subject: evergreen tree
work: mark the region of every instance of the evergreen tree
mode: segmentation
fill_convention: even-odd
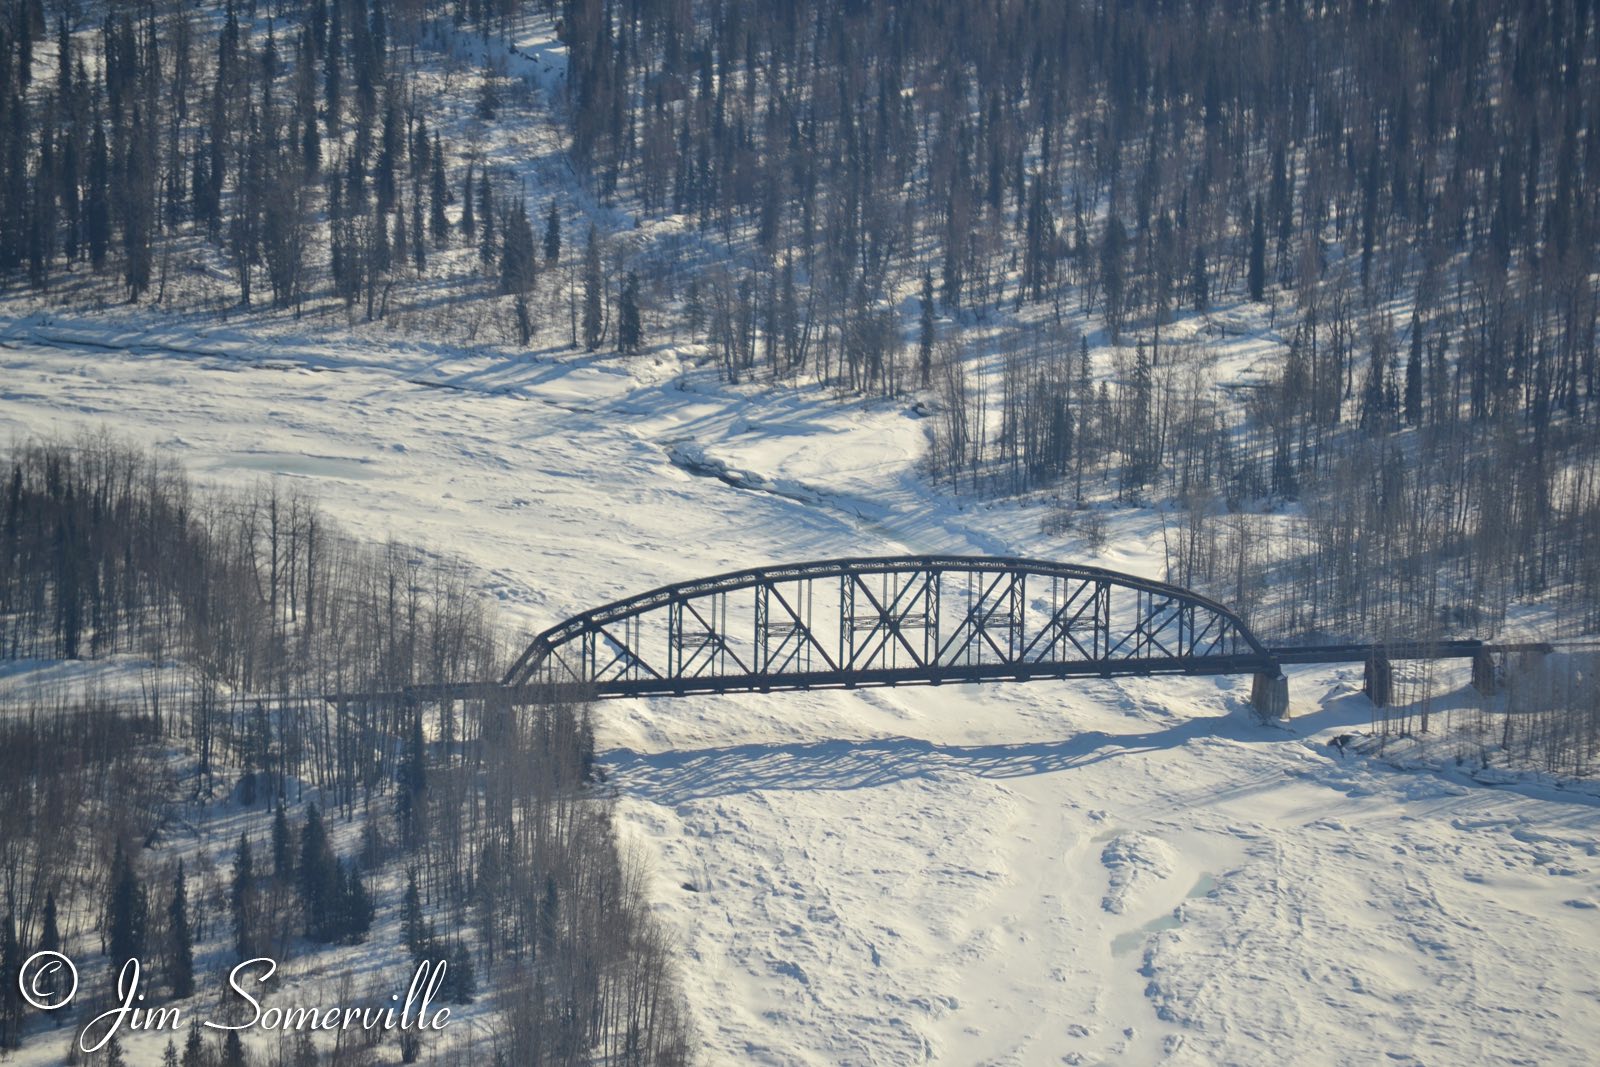
[[[230,907],[234,927],[236,952],[241,960],[257,956],[255,940],[254,921],[256,889],[253,854],[247,837],[242,831],[235,849],[234,867],[230,890]]]
[[[1196,312],[1204,312],[1209,305],[1209,280],[1204,245],[1197,243],[1195,248],[1194,261],[1191,275],[1190,292],[1193,307]]]
[[[639,350],[642,340],[642,329],[638,299],[638,279],[636,273],[630,269],[626,275],[619,299],[617,329],[618,351],[624,354],[633,354]]]
[[[175,877],[172,897],[168,910],[170,947],[167,965],[169,982],[174,998],[183,999],[192,995],[195,987],[192,932],[189,924],[187,898],[183,864],[180,858]]]
[[[1026,222],[1023,275],[1019,287],[1019,303],[1025,292],[1029,299],[1037,301],[1042,299],[1045,285],[1053,269],[1053,257],[1056,238],[1056,228],[1047,197],[1045,178],[1042,174],[1036,174],[1031,185]]]
[[[396,818],[401,844],[408,850],[416,847],[421,842],[424,819],[425,795],[427,784],[426,753],[420,712],[413,715],[399,771],[396,793]]]
[[[1152,400],[1153,388],[1151,360],[1143,341],[1137,344],[1132,384],[1133,390],[1129,419],[1127,450],[1128,455],[1127,478],[1128,487],[1137,489],[1148,483],[1155,473],[1152,438],[1153,420]]]
[[[463,206],[460,224],[463,235],[468,242],[472,242],[476,235],[476,223],[474,206],[475,200],[473,178],[474,161],[469,159],[463,186],[462,206]]]
[[[1104,293],[1105,310],[1104,314],[1109,334],[1114,344],[1119,340],[1124,307],[1125,272],[1125,261],[1127,242],[1127,232],[1120,219],[1114,213],[1107,223],[1100,254],[1101,282]]]
[[[38,946],[38,951],[54,952],[60,950],[62,943],[58,927],[57,907],[53,891],[48,891],[42,913],[41,937]]]
[[[487,122],[495,119],[500,106],[500,99],[495,77],[486,73],[480,83],[476,106],[477,117]]]
[[[343,868],[343,888],[338,929],[329,932],[335,938],[353,943],[363,940],[370,930],[374,914],[374,905],[358,864],[353,860],[348,863],[339,865]]]
[[[1383,342],[1375,338],[1372,348],[1370,368],[1363,388],[1360,417],[1360,424],[1363,428],[1380,429],[1387,423],[1386,415],[1390,414],[1388,376]]]
[[[330,26],[323,51],[323,83],[324,117],[330,142],[334,141],[342,119],[342,90],[341,45],[343,36],[341,12],[345,5],[337,1],[329,5]]]
[[[125,257],[125,276],[130,298],[136,300],[146,292],[152,279],[155,197],[155,132],[140,106],[133,107],[128,159],[125,165],[125,181],[121,193]]]
[[[416,873],[413,868],[408,873],[407,886],[403,901],[402,920],[402,933],[412,959],[419,962],[426,957],[432,938],[422,911]]]
[[[544,898],[540,906],[540,927],[541,947],[547,953],[553,951],[559,935],[560,923],[560,896],[554,873],[547,874]]]
[[[1420,319],[1414,315],[1411,326],[1411,346],[1405,375],[1404,394],[1404,415],[1406,423],[1413,426],[1419,425],[1422,420],[1423,393],[1422,370],[1423,349]]]
[[[309,94],[300,106],[300,146],[303,174],[308,179],[315,178],[321,169],[322,159],[321,131],[316,115],[312,98]],[[302,58],[302,63],[310,63],[310,51],[304,51]]]
[[[1265,233],[1260,196],[1255,199],[1253,220],[1250,239],[1248,263],[1248,287],[1250,300],[1260,302],[1264,299],[1265,285]]]
[[[543,239],[543,255],[547,263],[554,263],[558,261],[561,249],[561,234],[560,217],[556,201],[552,199],[547,215]]]
[[[113,864],[110,896],[107,909],[109,949],[113,975],[119,974],[127,959],[144,956],[148,923],[147,896],[130,859],[119,843]]]
[[[519,344],[526,347],[529,343],[533,333],[533,326],[530,306],[525,294],[518,294],[515,299],[513,309],[518,328]]]
[[[428,238],[423,228],[422,197],[419,189],[413,192],[411,236],[412,234],[412,257],[417,273],[420,275],[426,272]]]
[[[394,220],[392,254],[393,260],[403,264],[410,254],[410,243],[403,201],[397,196],[394,211]]]
[[[1370,273],[1376,236],[1379,177],[1378,167],[1379,153],[1375,150],[1370,153],[1362,188],[1361,241],[1361,283],[1364,291],[1370,283]]]
[[[111,221],[109,191],[109,160],[105,132],[97,108],[95,114],[88,171],[88,187],[85,208],[85,234],[91,266],[98,272],[104,268],[111,237]]]
[[[398,190],[396,180],[397,158],[403,150],[400,107],[395,92],[389,92],[386,105],[377,161],[373,173],[375,195],[380,211],[386,211],[393,207]]]
[[[238,1030],[229,1029],[224,1040],[220,1067],[245,1067],[246,1063],[245,1053]]]
[[[486,166],[480,175],[479,184],[479,212],[481,235],[479,254],[481,263],[487,266],[496,262],[498,257],[498,243],[494,228],[495,217],[493,197]]]
[[[598,238],[595,228],[591,225],[588,232],[583,269],[583,285],[584,289],[582,323],[584,345],[588,351],[595,351],[603,339],[604,329],[602,302],[601,258]]]
[[[432,238],[441,247],[448,244],[450,228],[445,209],[450,196],[444,166],[444,154],[436,133],[431,154],[432,158],[429,225]]]
[[[534,239],[524,199],[519,198],[506,218],[503,229],[500,268],[500,289],[503,294],[523,294],[532,289],[535,280],[536,266]]]
[[[919,307],[919,327],[918,362],[920,383],[923,388],[927,388],[931,381],[933,351],[936,338],[935,324],[933,279],[930,271],[924,271]]]
[[[206,1057],[202,1039],[199,1019],[191,1020],[187,1033],[181,1060],[181,1067],[205,1067]]]
[[[687,287],[684,299],[684,323],[692,341],[700,332],[704,326],[706,312],[699,277],[691,277]]]
[[[306,935],[313,940],[326,942],[336,940],[343,923],[344,887],[341,870],[331,850],[318,806],[313,802],[308,807],[306,822],[302,830],[298,874],[302,906],[304,910]]]
[[[458,1004],[466,1004],[472,1001],[476,992],[476,980],[470,948],[458,939],[445,954],[447,966],[445,977],[439,992],[445,999]]]
[[[14,917],[8,912],[0,929],[0,1050],[20,1047],[25,1003],[21,995],[19,984],[24,958],[17,934]]]
[[[273,879],[283,885],[293,884],[294,876],[294,852],[292,833],[281,797],[275,810],[272,832],[273,862]]]

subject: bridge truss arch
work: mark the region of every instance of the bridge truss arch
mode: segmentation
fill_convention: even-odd
[[[501,683],[515,689],[575,687],[602,698],[1166,673],[1221,674],[1277,671],[1273,657],[1238,616],[1221,604],[1179,587],[1100,568],[1027,559],[956,556],[906,556],[838,559],[750,569],[669,585],[583,612],[536,636]]]

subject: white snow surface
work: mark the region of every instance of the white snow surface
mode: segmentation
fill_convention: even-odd
[[[1502,775],[1493,788],[1451,770],[1405,770],[1355,754],[1342,759],[1323,742],[1368,721],[1357,668],[1294,672],[1288,724],[1258,727],[1245,710],[1249,679],[1149,679],[616,701],[599,708],[600,747],[626,837],[653,858],[655,905],[679,943],[682,975],[710,1064],[1249,1063],[1589,1063],[1600,1040],[1600,807],[1588,792]],[[637,358],[521,359],[412,345],[252,335],[145,321],[131,326],[37,318],[0,321],[0,432],[18,438],[106,429],[181,461],[201,480],[232,486],[278,476],[308,490],[353,533],[412,541],[463,556],[517,624],[539,630],[580,609],[657,585],[756,563],[907,551],[998,552],[1075,559],[1160,577],[1160,522],[1147,510],[1111,512],[1108,547],[1094,558],[1073,538],[1043,538],[1035,508],[948,499],[917,477],[923,423],[906,404],[835,400],[821,391],[728,386],[671,350]]]

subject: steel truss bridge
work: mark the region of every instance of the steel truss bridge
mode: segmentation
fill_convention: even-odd
[[[1267,714],[1282,715],[1288,703],[1280,665],[1288,663],[1365,662],[1368,692],[1377,703],[1389,703],[1391,658],[1471,657],[1488,685],[1487,646],[1475,640],[1424,645],[1265,646],[1231,609],[1189,590],[1105,569],[1029,559],[956,556],[902,556],[837,559],[743,570],[663,587],[583,612],[537,636],[505,675],[500,687],[516,692],[571,688],[600,698],[1161,674],[1255,674],[1254,703]]]
[[[658,588],[583,612],[535,636],[501,681],[412,686],[398,693],[340,693],[327,698],[337,702],[403,699],[408,702],[473,699],[525,704],[558,695],[605,698],[1166,674],[1254,675],[1251,700],[1259,713],[1275,718],[1287,712],[1288,695],[1282,665],[1315,663],[1364,662],[1366,692],[1379,706],[1390,703],[1392,659],[1472,658],[1474,682],[1487,691],[1494,683],[1493,652],[1551,651],[1550,645],[1487,645],[1479,641],[1266,647],[1232,609],[1186,589],[1102,568],[1028,559],[963,556],[900,556],[838,559],[746,569]]]
[[[1270,653],[1229,608],[1176,587],[1095,568],[1022,559],[919,556],[841,559],[750,569],[663,587],[582,613],[537,636],[502,680],[509,687],[578,685],[600,696],[671,695],[1066,677],[1080,675],[1249,672],[1268,668]]]

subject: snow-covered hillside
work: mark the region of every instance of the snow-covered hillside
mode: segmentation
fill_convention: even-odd
[[[1600,979],[1592,960],[1600,886],[1600,806],[1591,792],[1511,778],[1492,788],[1455,771],[1407,771],[1324,744],[1369,719],[1357,668],[1294,673],[1290,722],[1258,727],[1245,710],[1249,679],[1161,679],[620,701],[599,709],[600,749],[630,840],[653,859],[656,904],[680,939],[681,969],[711,1063],[849,1063],[1588,1062],[1600,1037]],[[1105,550],[1040,533],[1039,508],[950,501],[917,478],[924,420],[908,405],[728,385],[669,351],[640,358],[510,359],[414,344],[382,348],[325,338],[263,340],[235,332],[24,319],[0,325],[0,429],[14,437],[108,429],[183,463],[199,479],[235,485],[270,476],[295,479],[356,534],[412,540],[466,557],[515,621],[536,630],[582,608],[666,582],[762,562],[903,551],[999,552],[1073,559],[1161,577],[1161,523],[1146,510],[1109,511]]]

